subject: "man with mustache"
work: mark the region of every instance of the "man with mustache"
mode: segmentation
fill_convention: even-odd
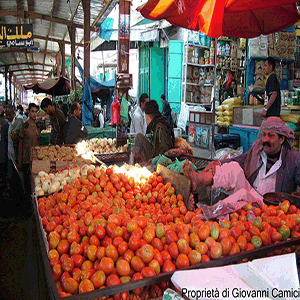
[[[192,187],[194,191],[199,186],[210,186],[214,189],[220,188],[234,193],[243,188],[246,192],[256,199],[262,200],[265,193],[272,192],[282,192],[291,193],[295,191],[300,184],[300,153],[292,149],[294,138],[294,131],[285,125],[284,121],[277,117],[270,117],[262,122],[262,126],[263,136],[255,141],[248,152],[235,158],[221,161],[214,161],[209,164],[202,173],[198,173],[192,170],[191,166],[187,161],[183,167],[184,175],[192,181]]]

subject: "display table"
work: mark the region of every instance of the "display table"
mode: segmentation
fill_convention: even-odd
[[[243,153],[247,152],[251,147],[253,143],[257,138],[260,127],[254,126],[243,125],[237,124],[233,124],[233,125],[229,127],[229,133],[239,134],[240,136],[240,142],[242,147],[243,145]]]
[[[110,138],[115,138],[116,136],[116,129],[114,128],[99,128],[90,126],[86,126],[88,132],[87,139],[98,138],[105,138],[103,137]],[[41,145],[47,145],[49,144],[50,136],[50,132],[46,132],[48,133],[42,133],[40,139],[39,138],[40,144]]]

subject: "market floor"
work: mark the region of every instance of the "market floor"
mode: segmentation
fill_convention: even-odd
[[[9,192],[5,191],[1,196],[0,225],[0,299],[18,300],[29,299],[49,299],[49,294],[46,282],[41,255],[39,249],[37,230],[37,226],[35,220],[30,201],[25,201],[20,205],[15,205],[16,202],[11,199]]]

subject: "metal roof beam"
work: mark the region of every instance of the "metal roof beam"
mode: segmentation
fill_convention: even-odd
[[[38,35],[34,35],[33,38],[49,41],[60,43],[71,44],[71,42],[69,41],[62,40],[53,38],[51,37],[47,37]],[[75,43],[76,47],[77,46],[83,47],[84,46],[83,43]]]
[[[29,19],[39,19],[57,23],[66,25],[67,26],[72,24],[73,23],[75,27],[83,29],[84,25],[82,24],[76,23],[65,19],[54,17],[48,16],[48,15],[31,12],[25,11],[26,10],[20,11],[11,10],[7,11],[0,11],[0,17],[9,16],[14,16],[18,18]],[[97,32],[99,29],[95,26],[91,26],[91,31]]]

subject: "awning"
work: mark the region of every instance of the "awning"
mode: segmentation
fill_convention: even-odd
[[[50,78],[40,83],[38,82],[35,83],[30,85],[24,85],[25,90],[27,90],[32,89],[34,93],[44,93],[55,96],[60,95],[66,95],[70,94],[70,83],[68,79],[64,77],[60,76],[62,77],[58,77]]]

